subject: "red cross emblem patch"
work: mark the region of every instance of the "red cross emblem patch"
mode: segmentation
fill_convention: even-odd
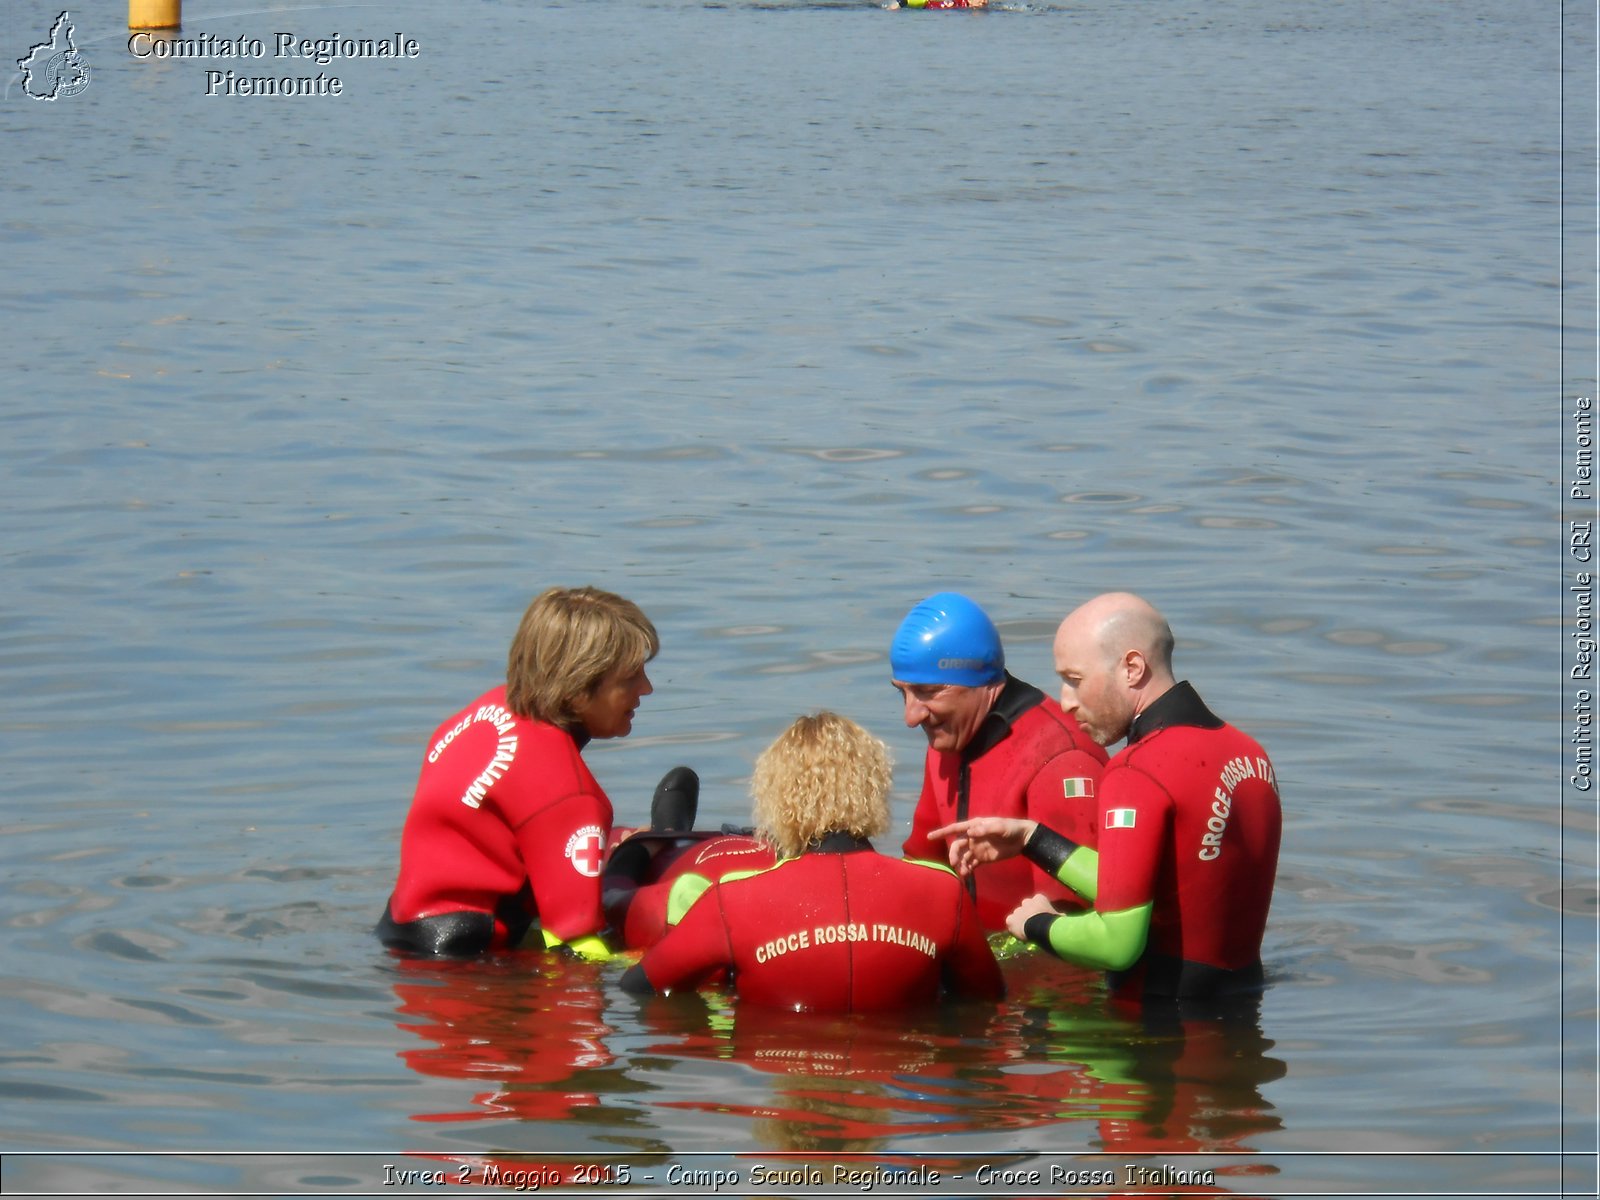
[[[573,833],[566,844],[565,854],[577,872],[588,877],[600,876],[604,858],[605,838],[603,831],[596,825],[587,825]]]

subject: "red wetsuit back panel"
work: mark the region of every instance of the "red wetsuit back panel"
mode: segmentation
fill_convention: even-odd
[[[609,800],[584,763],[572,734],[560,727],[516,716],[504,708],[505,688],[494,688],[442,723],[429,742],[402,836],[399,873],[389,910],[396,923],[451,912],[494,913],[498,904],[528,885],[542,926],[564,941],[603,929],[600,871],[613,816]],[[497,919],[495,944],[504,944],[505,924]]]
[[[927,832],[966,817],[995,816],[1034,819],[1086,847],[1096,846],[1096,785],[1108,756],[1055,701],[1019,681],[1010,680],[989,718],[964,752],[927,751],[922,791],[913,818],[912,833],[903,846],[904,856],[948,863],[948,843],[928,839]],[[1055,900],[1073,898],[1073,893],[1044,871],[1019,857],[981,867],[975,874],[979,920],[986,929],[1004,930],[1007,916],[1022,900],[1041,892]],[[958,812],[962,763],[968,770],[968,811]],[[1010,712],[1009,734],[996,721]],[[1001,739],[987,744],[997,731]]]
[[[938,867],[888,858],[857,842],[861,848],[843,852],[813,850],[754,876],[714,884],[640,964],[655,991],[693,986],[720,968],[728,968],[740,999],[764,1005],[823,1011],[860,1011],[932,1003],[944,989],[961,996],[997,998],[1004,992],[1001,977],[964,888],[953,874]]]
[[[1146,954],[1230,970],[1257,965],[1274,883],[1281,831],[1281,807],[1272,766],[1260,744],[1229,724],[1214,729],[1177,724],[1155,730],[1113,757],[1101,781],[1102,804],[1096,909],[1110,913],[1153,902]]]

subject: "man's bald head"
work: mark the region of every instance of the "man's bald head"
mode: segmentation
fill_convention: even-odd
[[[1061,631],[1071,631],[1073,636],[1089,639],[1109,661],[1114,661],[1130,650],[1138,651],[1156,668],[1170,674],[1174,639],[1168,623],[1149,602],[1132,593],[1114,592],[1100,595],[1082,605],[1064,620]]]
[[[1125,737],[1133,718],[1174,684],[1171,661],[1174,638],[1166,621],[1154,607],[1136,594],[1119,592],[1102,594],[1078,607],[1060,624],[1054,644],[1055,667],[1063,682],[1061,702],[1065,710],[1074,712],[1083,728],[1101,745],[1111,745]]]

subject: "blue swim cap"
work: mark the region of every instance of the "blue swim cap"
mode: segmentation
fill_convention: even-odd
[[[960,593],[944,592],[928,597],[914,607],[900,625],[892,641],[890,651],[892,678],[905,683],[942,684],[975,687],[996,683],[1004,678],[1004,653],[997,630],[991,620],[975,602]]]

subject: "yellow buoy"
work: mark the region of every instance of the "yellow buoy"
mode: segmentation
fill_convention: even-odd
[[[133,29],[160,29],[177,28],[181,26],[181,0],[129,0],[128,28]]]

